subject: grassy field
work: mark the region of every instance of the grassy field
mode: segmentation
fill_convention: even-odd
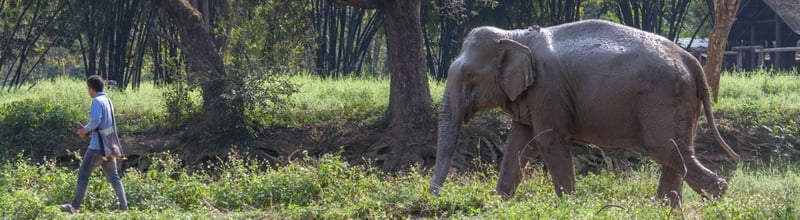
[[[140,218],[148,219],[272,218],[314,219],[381,218],[576,219],[666,219],[670,218],[713,219],[800,219],[800,166],[794,162],[754,166],[742,164],[727,176],[732,189],[722,200],[705,202],[685,185],[683,208],[674,210],[652,201],[659,172],[656,165],[646,165],[633,172],[621,173],[609,171],[579,177],[576,197],[557,198],[548,177],[539,167],[530,168],[530,174],[513,199],[504,200],[493,193],[497,171],[488,167],[477,172],[451,174],[439,198],[426,194],[430,170],[415,169],[389,176],[370,167],[348,165],[335,155],[295,161],[285,166],[270,167],[261,162],[233,154],[230,160],[204,167],[181,168],[175,155],[159,154],[153,168],[145,172],[129,171],[123,178],[132,210],[124,214],[113,214],[116,204],[109,186],[97,171],[92,178],[84,212],[73,217],[95,219]],[[389,88],[387,79],[344,78],[325,80],[310,76],[292,76],[300,92],[294,95],[288,108],[269,114],[250,112],[252,119],[268,127],[344,126],[346,120],[359,120],[366,126],[378,121],[387,105]],[[83,80],[60,79],[40,82],[33,89],[0,93],[0,124],[7,133],[0,140],[0,156],[11,145],[32,144],[31,140],[59,141],[54,135],[68,135],[72,122],[85,120],[89,100]],[[797,135],[800,109],[800,81],[796,75],[761,72],[753,73],[729,73],[722,76],[720,100],[715,105],[715,113],[723,126],[741,127],[766,126]],[[75,187],[75,170],[58,166],[50,160],[40,163],[24,156],[2,155],[0,165],[0,219],[61,219],[69,216],[58,211],[57,205],[68,202]],[[123,130],[135,134],[151,134],[172,125],[163,97],[169,90],[145,83],[139,91],[110,91]],[[436,104],[444,88],[441,82],[431,81],[431,94]],[[197,93],[192,93],[195,106],[200,101]]]
[[[299,92],[290,97],[287,109],[267,114],[249,113],[257,117],[251,119],[267,126],[296,127],[326,125],[343,121],[342,119],[357,119],[369,124],[377,120],[388,105],[389,86],[386,78],[355,78],[349,77],[325,80],[309,75],[291,76],[291,81],[297,85]],[[786,73],[772,73],[765,71],[747,73],[743,72],[725,73],[721,80],[721,89],[719,101],[713,106],[718,117],[722,122],[741,127],[765,125],[770,127],[778,126],[794,133],[799,132],[797,119],[800,115],[800,76]],[[59,112],[64,121],[83,121],[90,104],[85,84],[82,80],[64,78],[53,81],[42,81],[30,90],[22,90],[0,93],[0,123],[10,124],[14,122],[22,125],[27,124],[14,121],[4,121],[5,118],[31,118],[45,121],[52,116],[31,114]],[[168,113],[163,97],[172,90],[157,87],[150,83],[144,83],[138,91],[128,90],[124,91],[114,90],[107,92],[114,101],[119,119],[127,122],[120,124],[122,130],[138,133],[152,133],[168,125]],[[433,103],[438,104],[444,89],[444,83],[433,80],[429,80]],[[191,93],[194,105],[199,106],[201,102],[198,92]]]
[[[778,74],[761,71],[759,72],[737,72],[724,74],[720,83],[721,88],[719,101],[714,106],[717,118],[721,118],[723,122],[739,127],[762,126],[776,127],[785,130],[790,133],[800,133],[798,129],[800,113],[800,75],[783,73]]]
[[[117,204],[109,186],[98,171],[92,176],[84,212],[73,217],[93,219],[144,218],[173,219],[258,218],[324,219],[403,218],[550,219],[667,219],[683,217],[693,219],[800,219],[800,174],[795,166],[735,170],[729,178],[731,189],[725,197],[716,201],[704,201],[687,186],[684,187],[684,201],[682,209],[672,209],[652,200],[659,170],[653,165],[648,165],[635,172],[623,173],[605,172],[578,177],[577,196],[561,198],[556,197],[548,176],[541,173],[539,168],[529,170],[530,176],[520,187],[518,196],[505,201],[492,191],[497,175],[491,168],[472,173],[454,174],[449,177],[439,198],[425,193],[430,174],[428,170],[413,169],[396,175],[386,175],[369,167],[348,165],[336,156],[326,155],[321,158],[300,160],[277,168],[265,168],[262,162],[245,159],[235,154],[229,160],[190,172],[179,167],[177,159],[163,153],[152,167],[159,166],[161,170],[151,169],[147,172],[129,171],[123,178],[131,210],[123,214],[112,213]],[[0,217],[5,218],[34,219],[52,219],[65,218],[70,215],[59,212],[57,205],[69,201],[74,188],[75,172],[51,163],[37,164],[25,159],[0,166]]]

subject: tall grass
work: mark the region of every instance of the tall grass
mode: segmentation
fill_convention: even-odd
[[[69,114],[60,126],[66,126],[72,129],[74,121],[85,123],[88,117],[88,112],[91,103],[91,99],[88,94],[88,88],[85,81],[72,78],[64,77],[53,80],[38,81],[30,90],[16,90],[8,92],[0,93],[0,106],[7,106],[16,103],[28,103],[33,102],[46,103],[69,112],[76,112],[79,114]],[[138,90],[121,90],[108,87],[104,90],[112,100],[119,119],[126,122],[119,124],[121,130],[134,133],[144,130],[153,129],[152,125],[159,125],[158,121],[164,113],[164,109],[161,97],[164,90],[151,83],[143,83]],[[9,115],[17,113],[14,109],[7,108],[0,113],[0,120]]]
[[[389,94],[389,80],[384,77],[340,77],[322,80],[319,76],[307,75],[293,75],[290,80],[299,86],[299,91],[290,98],[290,108],[283,112],[278,112],[274,115],[269,115],[255,120],[267,126],[282,127],[333,126],[341,126],[348,121],[358,120],[358,126],[365,126],[372,125],[381,120],[384,112],[388,106]],[[434,103],[438,103],[444,88],[443,83],[429,78],[430,91]]]
[[[720,84],[721,89],[719,101],[714,106],[719,118],[726,122],[738,127],[765,126],[791,133],[800,132],[798,117],[800,117],[800,76],[793,72],[774,73],[763,70],[753,72],[731,72],[723,74]]]

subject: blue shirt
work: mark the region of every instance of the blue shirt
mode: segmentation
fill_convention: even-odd
[[[99,91],[93,99],[89,113],[89,122],[83,127],[87,132],[91,133],[91,139],[89,144],[88,149],[101,150],[99,140],[99,133],[95,130],[99,127],[101,129],[108,128],[113,126],[111,106],[108,98],[105,93]]]

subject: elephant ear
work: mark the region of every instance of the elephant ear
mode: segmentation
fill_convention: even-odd
[[[515,101],[517,97],[531,85],[533,84],[536,74],[533,67],[534,62],[532,54],[529,48],[516,41],[508,39],[501,39],[497,42],[501,50],[499,67],[500,69],[500,84],[506,95],[511,101]]]

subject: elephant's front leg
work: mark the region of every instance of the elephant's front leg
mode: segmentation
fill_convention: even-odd
[[[558,196],[562,196],[564,193],[569,194],[573,194],[575,191],[576,176],[572,159],[572,155],[570,149],[570,143],[557,132],[553,131],[549,132],[545,131],[536,137],[537,146],[544,161],[552,177],[555,190]]]
[[[496,191],[507,198],[513,197],[518,186],[522,178],[522,174],[521,170],[529,161],[537,156],[537,150],[529,144],[532,144],[533,132],[531,127],[517,122],[512,122],[512,123],[509,135],[507,139],[507,144],[501,166]]]

